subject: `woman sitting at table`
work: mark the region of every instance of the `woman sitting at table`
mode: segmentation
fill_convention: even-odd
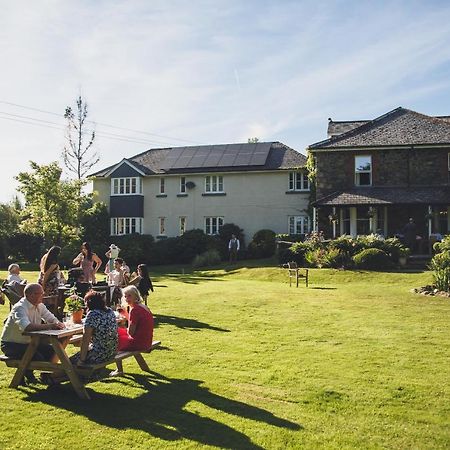
[[[118,337],[116,316],[110,308],[106,307],[104,299],[101,293],[93,291],[89,291],[84,298],[87,309],[87,315],[84,324],[83,338],[81,344],[81,350],[70,358],[73,364],[92,364],[104,362],[113,358],[117,351]]]
[[[153,315],[147,306],[142,303],[142,298],[138,290],[135,286],[127,286],[122,291],[123,295],[122,299],[123,307],[117,311],[128,320],[128,328],[119,328],[119,351],[148,351],[151,349],[153,334]],[[126,311],[129,306],[130,312]]]
[[[119,340],[118,351],[150,351],[152,343],[153,333],[153,315],[146,305],[142,305],[142,298],[138,290],[135,286],[128,286],[123,289],[123,294],[122,301],[124,306],[118,309],[119,313],[128,320],[128,328],[118,328]],[[123,375],[123,371],[122,360],[116,361],[117,366],[117,370],[110,372],[111,377]],[[126,311],[129,307],[130,311]]]
[[[61,248],[57,246],[52,246],[48,251],[41,259],[40,264],[40,273],[39,277],[38,282],[42,287],[44,291],[44,296],[58,295],[58,287],[61,282],[64,282],[64,278],[60,270],[58,263],[58,257],[61,251]]]

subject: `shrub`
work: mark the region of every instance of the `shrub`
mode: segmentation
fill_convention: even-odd
[[[429,266],[432,271],[433,269],[433,280],[436,288],[442,291],[450,292],[450,251],[447,250],[442,252],[435,255],[432,259]]]
[[[192,264],[194,268],[203,267],[207,267],[216,265],[220,263],[221,259],[220,254],[218,250],[211,249],[199,255],[196,255],[192,263]]]
[[[153,250],[154,244],[154,238],[150,235],[143,235],[135,233],[127,235],[111,237],[111,242],[117,245],[121,250],[119,256],[125,260],[128,265],[136,266],[137,264],[144,263],[149,263],[150,256]],[[99,251],[104,249],[94,249],[97,253],[99,257],[107,258],[104,255],[107,249],[100,254]]]
[[[369,270],[384,269],[391,267],[392,263],[388,255],[382,250],[375,248],[367,248],[358,253],[352,258],[356,268],[367,269]]]
[[[311,249],[311,245],[306,242],[297,242],[292,245],[288,248],[284,248],[280,249],[278,255],[279,263],[283,264],[287,263],[291,261],[295,261],[299,267],[305,265],[305,253]]]
[[[444,236],[441,242],[437,242],[433,245],[433,249],[437,252],[439,252],[450,251],[450,235],[446,235],[448,236]]]
[[[309,250],[306,252],[304,257],[306,262],[312,267],[325,268],[337,268],[342,267],[345,257],[343,253],[339,250],[335,248],[316,248],[318,249]]]
[[[249,257],[256,258],[263,258],[272,256],[275,252],[276,246],[276,234],[271,230],[263,229],[256,232],[253,238],[248,247],[248,253]]]
[[[296,242],[303,242],[305,239],[305,234],[277,234],[276,237],[277,241],[278,240],[295,243]]]

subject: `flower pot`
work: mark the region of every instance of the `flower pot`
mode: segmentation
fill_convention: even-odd
[[[404,267],[405,265],[406,267],[407,261],[407,257],[405,256],[400,256],[399,258],[399,262],[400,266]]]
[[[72,317],[73,323],[77,323],[78,324],[82,323],[83,310],[78,310],[80,311],[75,311],[72,313]]]

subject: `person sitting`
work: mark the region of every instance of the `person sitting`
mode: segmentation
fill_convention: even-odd
[[[137,275],[130,280],[129,284],[136,286],[144,301],[147,306],[147,299],[150,291],[154,292],[153,286],[149,274],[148,268],[146,264],[139,264],[137,268]]]
[[[118,340],[117,323],[114,312],[106,306],[103,295],[99,292],[91,291],[86,294],[84,298],[87,309],[88,310],[84,324],[84,332],[80,351],[70,358],[73,364],[92,364],[104,362],[113,358],[117,351]]]
[[[27,284],[24,290],[24,297],[13,306],[6,320],[1,336],[0,348],[5,355],[14,359],[21,359],[26,351],[31,340],[31,338],[22,334],[24,331],[53,330],[63,329],[64,325],[50,312],[42,302],[42,298],[44,293],[42,286],[36,283]],[[57,362],[57,358],[51,345],[45,344],[40,344],[33,356],[33,360],[38,361],[46,361]],[[32,371],[25,372],[25,379],[29,382],[36,382]],[[63,345],[67,345],[66,341]]]
[[[14,263],[9,265],[8,270],[7,283],[11,285],[14,282],[21,284],[25,281],[20,276],[20,267],[18,264]]]
[[[60,271],[58,263],[58,257],[60,253],[61,248],[57,246],[52,246],[48,251],[41,259],[40,266],[40,274],[38,280],[38,282],[43,288],[45,296],[58,295],[58,287],[61,282],[64,282],[64,277]]]
[[[136,286],[128,286],[123,289],[122,307],[118,309],[119,313],[128,320],[128,328],[118,328],[119,342],[118,351],[150,351],[152,343],[153,335],[154,322],[152,313],[147,306],[142,304],[142,298]],[[121,375],[123,372],[120,360],[117,364],[119,368],[109,375],[113,376]],[[130,312],[126,311],[129,306]]]

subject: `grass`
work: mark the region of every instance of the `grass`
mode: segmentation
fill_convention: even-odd
[[[155,338],[160,339],[164,347],[146,358],[154,372],[148,377],[132,362],[125,360],[126,378],[104,379],[87,386],[94,400],[87,402],[78,400],[68,384],[46,389],[40,386],[12,390],[7,387],[14,370],[0,366],[0,414],[2,418],[1,449],[112,448],[166,448],[189,449],[201,447],[239,449],[332,448],[450,448],[450,332],[450,299],[425,297],[410,293],[410,289],[431,282],[431,273],[380,273],[322,270],[310,270],[311,287],[289,288],[287,273],[281,269],[251,266],[181,274],[181,269],[168,268],[154,277],[155,292],[149,300],[156,317]],[[0,317],[5,317],[9,308],[0,306]],[[35,280],[37,273],[24,273],[29,280]]]

